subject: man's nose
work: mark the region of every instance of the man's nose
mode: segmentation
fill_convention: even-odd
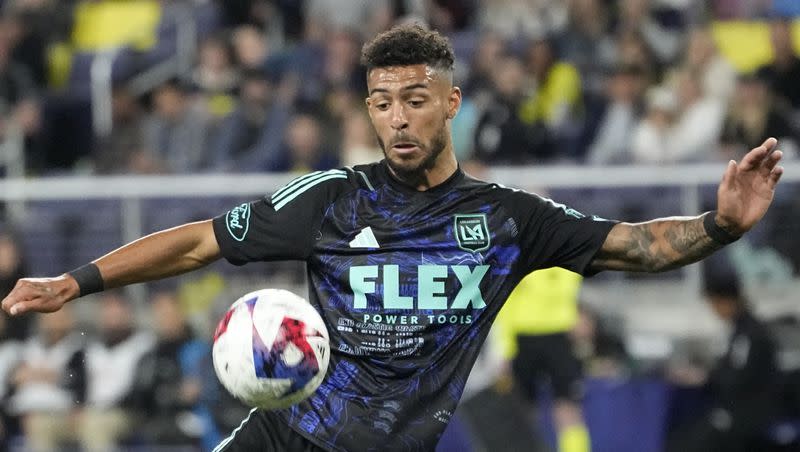
[[[408,122],[406,114],[403,106],[399,104],[395,104],[392,109],[391,127],[396,130],[405,130],[408,126]]]

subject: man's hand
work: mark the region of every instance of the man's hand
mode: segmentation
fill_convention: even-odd
[[[67,302],[79,296],[79,288],[77,283],[71,276],[63,275],[55,278],[25,278],[18,280],[14,288],[2,302],[2,309],[13,316],[31,311],[44,313],[57,311]]]
[[[773,199],[775,187],[783,172],[783,168],[776,165],[782,159],[782,152],[775,149],[778,141],[774,138],[768,138],[763,144],[747,153],[738,164],[734,161],[730,161],[717,192],[718,199],[716,223],[732,235],[739,236],[751,229],[765,214]]]

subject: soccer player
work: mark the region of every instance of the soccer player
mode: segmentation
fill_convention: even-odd
[[[287,410],[255,411],[218,447],[217,451],[292,450],[433,450],[456,406],[468,374],[495,315],[520,279],[535,269],[558,266],[586,275],[604,270],[663,271],[700,260],[750,230],[765,214],[782,171],[772,137],[737,162],[729,162],[719,189],[717,211],[694,217],[660,219],[638,224],[610,221],[588,216],[536,195],[473,179],[459,168],[452,146],[451,125],[461,103],[461,90],[453,84],[454,55],[451,45],[440,34],[415,26],[399,26],[377,36],[362,49],[368,84],[367,109],[385,155],[382,162],[308,174],[293,181],[271,195],[239,205],[214,219],[196,222],[148,235],[57,278],[22,278],[1,304],[12,316],[31,311],[53,312],[69,301],[92,292],[189,272],[222,257],[234,264],[289,259],[306,261],[310,283],[309,298],[326,322],[331,335],[332,356],[326,380],[310,398]]]
[[[509,371],[521,393],[531,405],[536,405],[538,392],[541,383],[547,383],[553,394],[553,418],[557,439],[557,451],[562,452],[590,452],[590,438],[584,422],[581,403],[583,398],[583,365],[576,355],[569,334],[578,321],[578,301],[582,277],[576,273],[557,267],[536,271],[524,277],[511,293],[497,317],[498,337],[502,352],[510,364]]]

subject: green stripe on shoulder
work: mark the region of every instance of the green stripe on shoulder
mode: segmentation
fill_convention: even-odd
[[[339,173],[333,173],[323,174],[315,178],[307,180],[304,183],[297,186],[292,190],[281,196],[280,199],[273,199],[273,207],[276,212],[310,189],[319,184],[328,180],[335,179],[346,179],[349,177],[342,171]]]
[[[361,176],[367,186],[370,190],[371,191],[375,191],[374,187],[373,187],[368,178],[366,174],[362,171],[354,171],[357,173]]]
[[[291,181],[285,186],[274,193],[271,198],[273,204],[278,203],[283,199],[289,196],[309,183],[329,175],[341,175],[346,177],[345,171],[341,170],[330,170],[328,171],[318,171],[300,177]]]

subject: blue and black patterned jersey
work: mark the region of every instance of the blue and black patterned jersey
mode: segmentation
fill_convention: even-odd
[[[306,401],[280,412],[292,429],[324,448],[339,451],[432,451],[455,409],[471,367],[498,311],[519,280],[535,269],[558,266],[583,274],[615,223],[591,217],[531,193],[473,179],[459,170],[443,183],[422,193],[394,179],[384,162],[361,166],[313,173],[296,179],[268,197],[238,206],[214,220],[214,228],[223,256],[233,263],[293,259],[306,261],[310,285],[309,300],[323,316],[330,334],[332,354],[328,374],[319,389]]]

